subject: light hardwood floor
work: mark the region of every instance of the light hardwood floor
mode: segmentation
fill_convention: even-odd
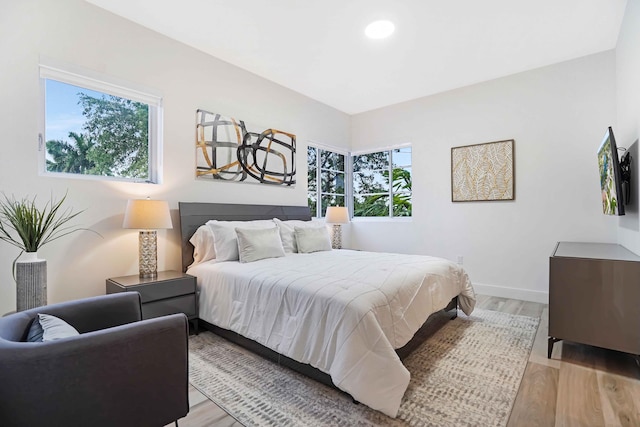
[[[562,341],[555,344],[551,360],[547,357],[548,307],[543,304],[479,295],[477,304],[478,308],[541,318],[534,344],[507,427],[532,426],[582,427],[611,426],[640,426],[640,367],[632,355]],[[180,427],[241,427],[239,423],[197,390],[190,386],[190,413],[178,422]]]

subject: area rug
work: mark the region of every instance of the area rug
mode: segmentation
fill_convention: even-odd
[[[355,404],[349,396],[250,352],[209,332],[190,337],[190,383],[245,426],[503,426],[507,423],[532,346],[539,319],[477,309],[468,317],[461,313],[456,319],[450,321],[414,351],[404,362],[411,374],[411,381],[403,399],[398,416],[395,420],[362,404]]]

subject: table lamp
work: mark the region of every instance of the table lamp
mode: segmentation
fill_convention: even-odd
[[[123,223],[123,228],[136,229],[140,229],[139,236],[139,272],[141,278],[152,278],[157,277],[157,229],[171,229],[172,225],[168,203],[165,201],[147,199],[128,200]]]
[[[337,249],[342,249],[341,234],[341,224],[349,223],[349,213],[347,207],[333,206],[327,208],[325,219],[326,223],[333,225],[332,248]]]

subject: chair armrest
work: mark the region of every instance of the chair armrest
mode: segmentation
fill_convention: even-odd
[[[0,410],[4,426],[40,425],[46,420],[47,425],[133,426],[164,425],[186,415],[188,411],[188,325],[185,314],[176,314],[100,330],[53,342],[29,343],[1,342],[0,363],[3,379],[0,383]]]
[[[142,320],[140,296],[137,292],[122,292],[124,293],[111,294],[60,303],[28,310],[23,313],[35,318],[35,313],[45,313],[61,318],[78,330],[82,334],[88,332],[112,327]]]

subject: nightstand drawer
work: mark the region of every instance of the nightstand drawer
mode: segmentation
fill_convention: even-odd
[[[142,319],[147,319],[177,313],[184,313],[194,324],[194,328],[197,334],[197,312],[196,277],[175,271],[163,271],[157,273],[157,277],[149,278],[142,278],[137,275],[131,275],[106,279],[106,293],[111,293],[131,291],[140,293],[141,298]]]
[[[171,314],[180,313],[184,313],[190,318],[197,316],[196,309],[196,299],[195,294],[193,294],[157,301],[149,302],[142,305],[142,314],[144,319],[147,319]]]
[[[141,278],[135,275],[119,277],[107,279],[106,284],[106,289],[107,293],[113,293],[127,291],[134,291],[140,293],[142,303],[195,293],[196,291],[196,281],[195,277],[172,271],[160,272],[156,278]]]
[[[136,286],[131,286],[126,289],[129,291],[136,291],[140,293],[142,303],[152,302],[157,300],[191,294],[195,293],[196,289],[196,280],[192,277],[188,277],[180,279],[171,280]]]

